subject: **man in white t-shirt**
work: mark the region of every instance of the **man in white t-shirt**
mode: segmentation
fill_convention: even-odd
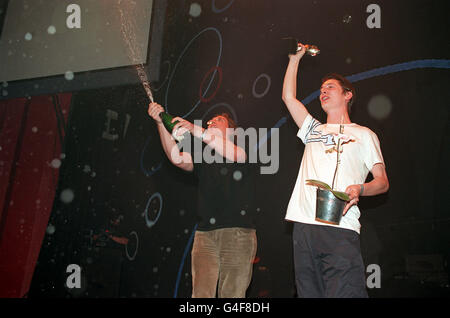
[[[387,192],[389,185],[379,141],[376,134],[369,129],[351,122],[349,114],[355,92],[350,82],[338,74],[330,74],[323,79],[320,91],[320,100],[322,108],[327,115],[327,124],[322,124],[312,117],[302,103],[296,97],[298,65],[305,52],[303,45],[299,44],[300,50],[294,55],[290,55],[283,86],[283,100],[299,129],[297,135],[305,145],[305,149],[296,183],[287,209],[286,220],[295,222],[293,230],[294,261],[297,292],[299,297],[368,297],[365,285],[365,270],[361,255],[359,236],[360,230],[358,201],[360,196],[371,196]],[[344,209],[342,219],[338,225],[318,221],[315,217],[316,201],[316,187],[306,184],[307,179],[320,180],[331,185],[334,180],[334,189],[348,194],[350,198]],[[340,164],[335,177],[338,138],[340,141]],[[373,177],[372,181],[365,183],[369,171]]]

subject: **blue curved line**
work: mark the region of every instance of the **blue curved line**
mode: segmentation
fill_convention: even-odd
[[[450,60],[441,60],[431,59],[429,60],[419,60],[396,64],[378,68],[348,76],[344,77],[352,83],[375,77],[394,73],[402,71],[424,68],[437,68],[450,69]],[[317,90],[302,100],[302,104],[306,105],[320,95],[320,90]]]
[[[378,68],[348,76],[344,77],[353,83],[359,81],[375,77],[394,73],[402,71],[424,68],[450,69],[450,60],[427,59],[425,60],[419,60],[396,64]],[[320,90],[316,90],[308,96],[301,101],[304,105],[308,104],[320,95]],[[258,148],[266,142],[271,137],[268,133],[268,137],[263,139],[258,145]],[[282,122],[279,126],[280,120],[273,128],[278,128],[282,126],[286,121]]]
[[[232,0],[224,7],[220,9],[217,8],[215,2],[215,0],[212,0],[212,11],[215,13],[219,13],[223,12],[229,8],[232,4],[235,1],[233,0]]]
[[[174,294],[174,297],[172,298],[177,298],[178,289],[181,276],[184,265],[185,260],[190,249],[198,224],[195,224],[190,237],[184,251],[183,255],[179,268],[177,276]]]
[[[419,60],[402,63],[387,66],[378,68],[346,77],[350,82],[355,82],[366,79],[374,77],[393,73],[397,72],[423,68],[442,68],[446,69],[450,68],[450,60],[443,60],[430,59],[426,60]]]
[[[214,31],[218,35],[220,47],[219,45],[219,52],[216,64],[216,67],[218,67],[221,59],[222,51],[222,36],[220,32],[217,28],[212,27],[208,27],[199,32],[196,36],[193,37],[185,47],[179,57],[175,65],[171,75],[169,79],[166,91],[165,98],[165,107],[167,112],[169,112],[168,103],[168,94],[170,90],[170,86],[176,70],[182,58],[188,49],[191,45],[199,36],[205,32],[210,30]],[[213,74],[204,93],[203,92],[203,97],[205,96],[211,86],[217,72],[217,68]],[[191,114],[198,106],[202,100],[199,99],[189,112],[184,115],[179,117],[185,118]]]
[[[348,80],[353,83],[359,81],[375,77],[394,73],[402,71],[424,68],[437,68],[450,69],[450,60],[441,60],[431,59],[429,60],[419,60],[396,64],[378,68],[348,76],[344,77]],[[320,90],[317,90],[301,101],[305,106],[320,95]]]
[[[158,192],[154,192],[150,197],[147,202],[146,207],[144,211],[145,219],[147,227],[150,228],[154,226],[157,222],[158,221],[162,211],[163,201],[163,199],[160,193]],[[154,197],[159,198],[160,202],[159,210],[157,216],[154,221],[150,221],[148,218],[148,209],[150,204]]]
[[[162,162],[160,162],[158,166],[154,169],[151,170],[151,172],[149,172],[145,169],[143,161],[144,157],[145,151],[151,139],[151,137],[149,137],[142,151],[140,161],[140,167],[142,172],[147,176],[151,176],[159,170],[162,166]]]
[[[254,151],[256,152],[260,147],[261,146],[266,143],[269,138],[270,138],[272,133],[272,129],[281,127],[281,126],[285,124],[287,120],[287,117],[282,117],[275,125],[261,140],[255,147]]]

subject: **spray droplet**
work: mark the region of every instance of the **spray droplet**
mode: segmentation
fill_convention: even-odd
[[[51,25],[50,25],[47,30],[48,34],[53,35],[56,33],[56,29],[55,26]]]
[[[51,235],[55,233],[55,229],[56,230],[54,225],[50,224],[47,226],[46,233],[50,235]]]
[[[74,198],[74,192],[70,189],[66,189],[62,191],[60,197],[61,201],[67,204],[68,203],[72,202]]]
[[[381,120],[387,118],[390,114],[392,110],[392,103],[390,99],[386,96],[384,95],[377,95],[372,97],[369,101],[368,106],[368,111],[371,116],[376,119]]]
[[[343,23],[349,24],[352,20],[352,16],[348,14],[344,16],[342,22],[343,20]]]
[[[32,40],[32,34],[28,32],[28,33],[25,34],[25,40],[29,41]]]
[[[65,75],[65,79],[69,81],[74,79],[74,73],[71,71],[66,71],[64,77]]]
[[[190,7],[189,14],[190,16],[195,18],[200,16],[202,11],[200,4],[193,2]]]
[[[60,168],[61,164],[61,160],[56,158],[52,160],[50,164],[51,167],[56,169]]]
[[[241,172],[238,170],[236,170],[233,174],[233,176],[234,180],[239,181],[242,179],[242,172]]]

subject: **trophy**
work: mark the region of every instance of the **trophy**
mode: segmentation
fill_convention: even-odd
[[[295,54],[302,49],[299,45],[299,41],[297,39],[290,37],[282,39],[286,41],[286,42],[288,54]],[[307,44],[303,44],[303,48],[304,47],[306,52],[305,53],[311,56],[315,56],[320,53],[320,51],[318,47],[314,45]]]

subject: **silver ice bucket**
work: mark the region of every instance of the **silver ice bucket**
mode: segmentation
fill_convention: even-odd
[[[339,225],[345,207],[347,202],[336,197],[331,191],[319,188],[317,188],[316,209],[316,221],[322,222],[330,224]]]

